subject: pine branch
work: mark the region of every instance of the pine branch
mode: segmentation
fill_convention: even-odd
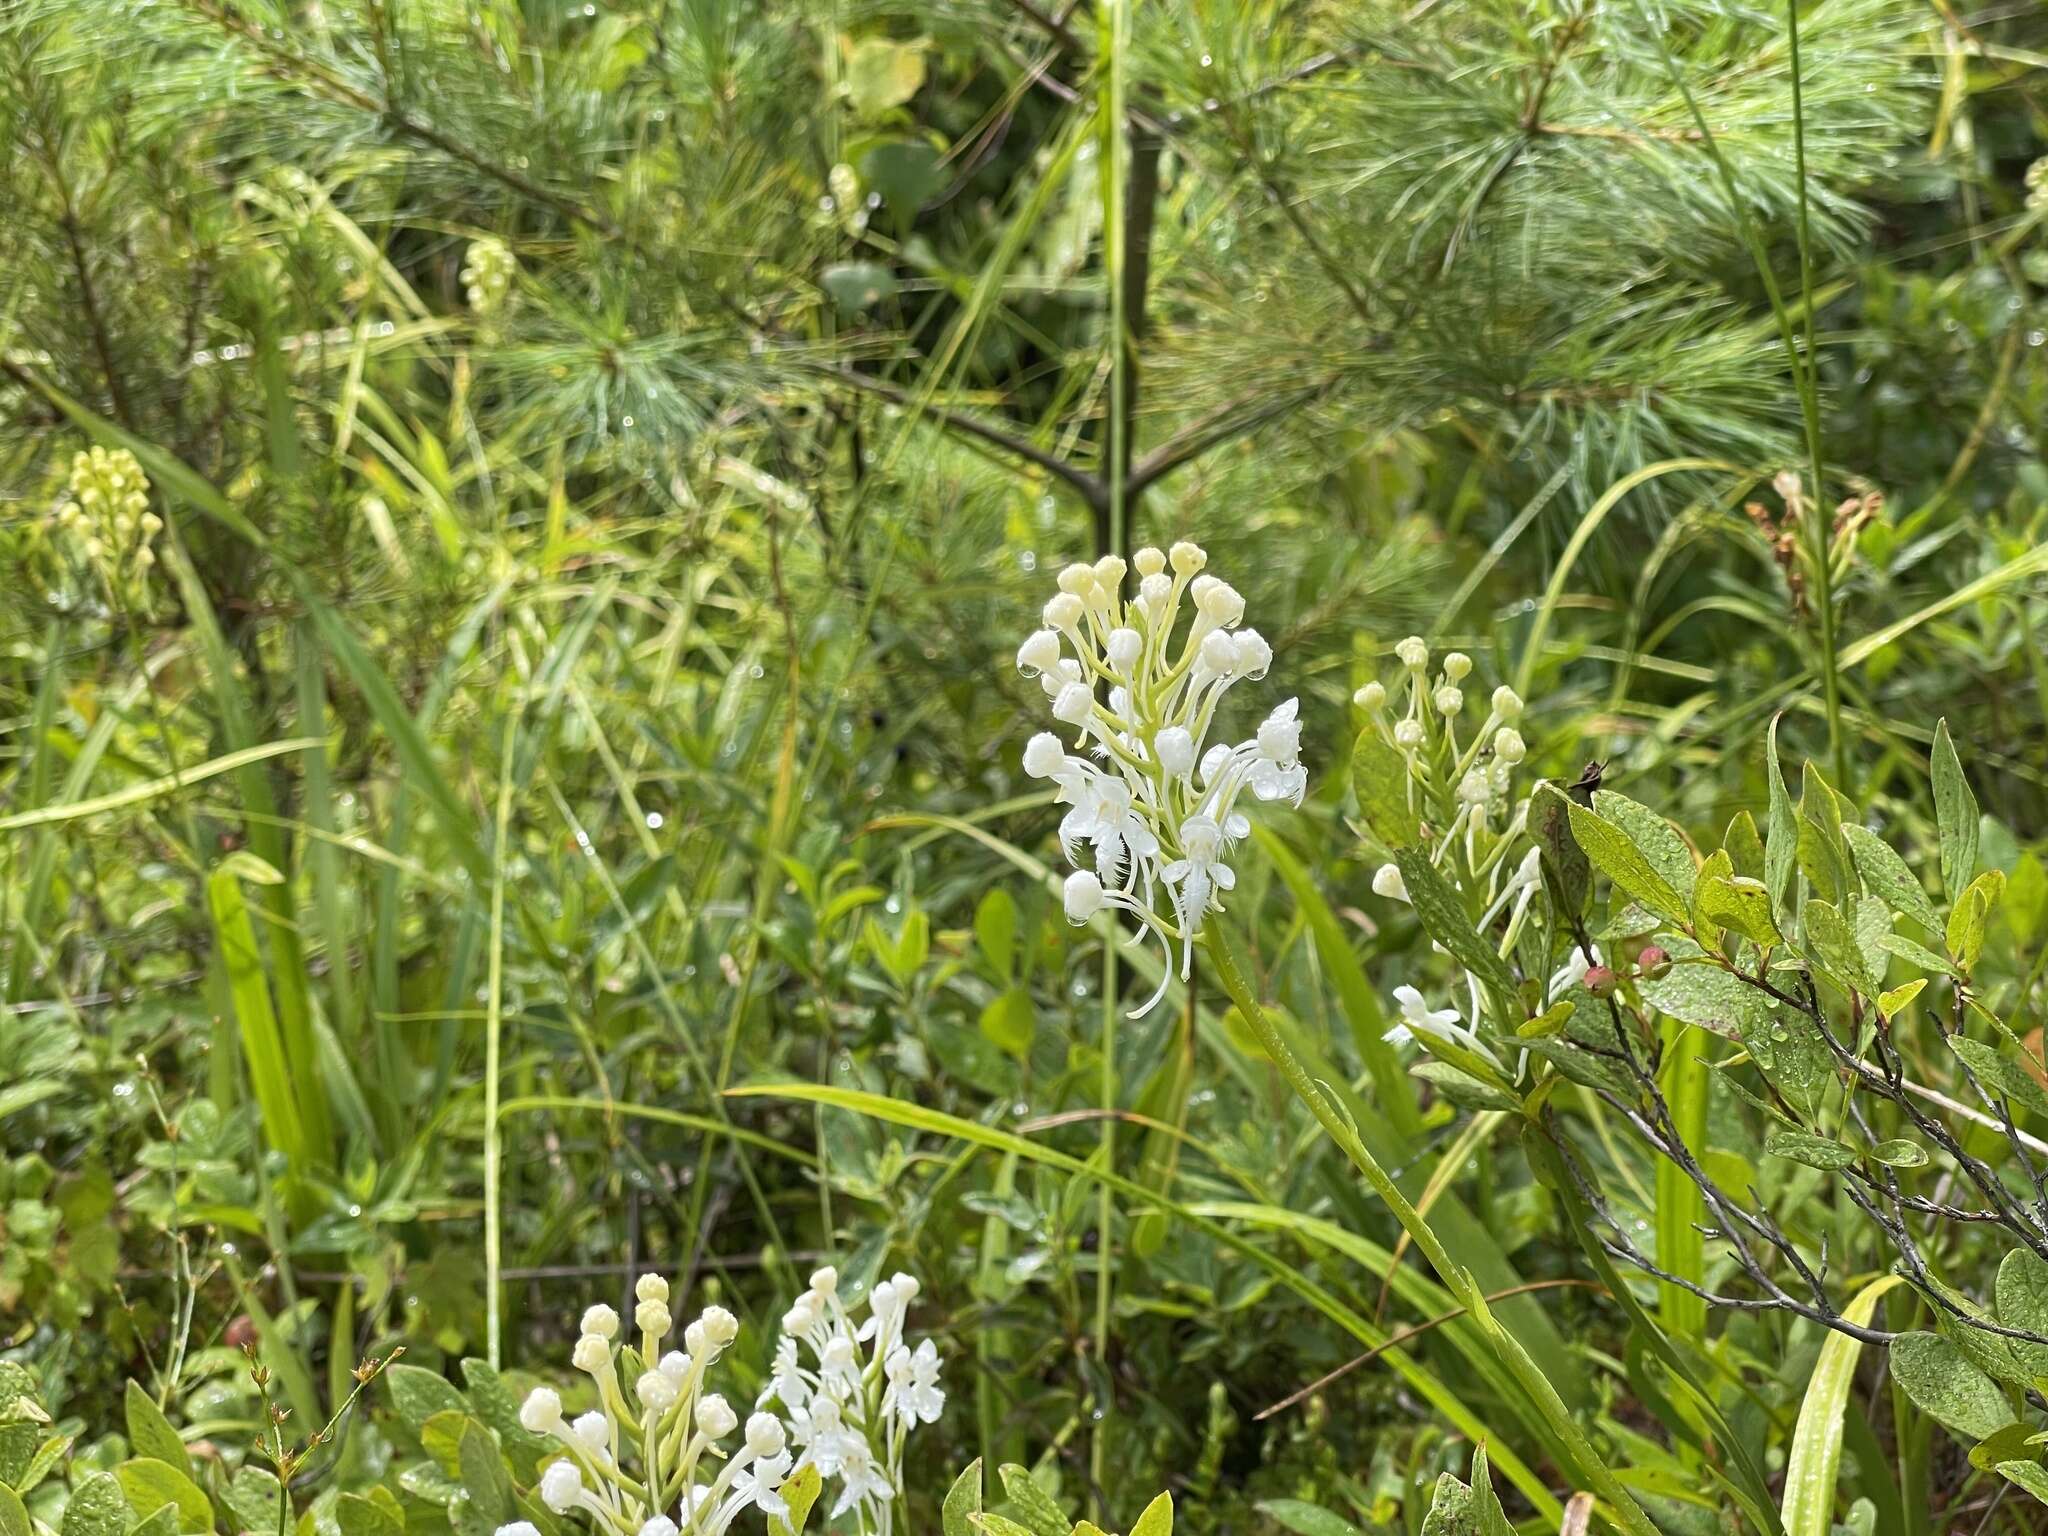
[[[1095,512],[1105,513],[1109,505],[1109,489],[1100,477],[1002,428],[933,403],[919,400],[913,393],[845,366],[821,370],[829,377],[858,390],[929,415],[948,430],[996,448],[1066,482]]]
[[[571,221],[613,240],[621,237],[624,231],[604,213],[544,186],[524,174],[485,155],[430,123],[411,115],[391,99],[378,100],[336,72],[280,44],[221,0],[182,0],[187,8],[249,44],[263,56],[272,75],[287,83],[315,87],[333,101],[372,116],[399,135],[428,146]]]

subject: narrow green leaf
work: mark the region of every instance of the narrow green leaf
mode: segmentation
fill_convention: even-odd
[[[1813,958],[1845,990],[1852,990],[1866,997],[1874,997],[1880,989],[1869,974],[1853,928],[1833,903],[1816,896],[1806,904],[1803,914],[1805,937]]]
[[[1783,1127],[1773,1127],[1766,1136],[1765,1152],[1823,1170],[1836,1170],[1857,1162],[1857,1155],[1853,1149],[1835,1141]]]
[[[1571,830],[1576,841],[1593,865],[1604,873],[1623,893],[1682,929],[1689,918],[1688,905],[1623,828],[1575,802],[1568,802]]]
[[[1131,1528],[1129,1536],[1172,1536],[1174,1508],[1170,1492],[1160,1492],[1148,1505]]]
[[[1344,927],[1317,886],[1310,869],[1265,826],[1255,824],[1254,837],[1280,875],[1312,935],[1317,960],[1332,983],[1349,1024],[1352,1041],[1373,1080],[1378,1103],[1400,1136],[1412,1138],[1422,1131],[1421,1115],[1397,1051],[1385,1038],[1387,1023],[1382,1007]]]
[[[1846,1409],[1863,1342],[1850,1335],[1830,1331],[1822,1344],[1820,1355],[1804,1394],[1788,1457],[1781,1513],[1786,1536],[1831,1536]],[[1868,1326],[1882,1294],[1903,1282],[1898,1276],[1883,1276],[1861,1289],[1843,1308],[1844,1319],[1856,1325]]]
[[[1772,917],[1772,905],[1767,887],[1760,881],[1738,876],[1703,872],[1695,890],[1694,911],[1696,918],[1733,932],[1761,947],[1771,947],[1782,943],[1782,938]]]
[[[1006,1464],[999,1468],[999,1477],[1015,1516],[1035,1536],[1067,1536],[1072,1523],[1024,1466]]]
[[[219,756],[172,775],[165,775],[87,800],[72,800],[0,817],[0,832],[65,823],[145,803],[222,774],[239,771],[273,758],[325,746],[321,739],[300,737],[256,745]]]
[[[771,1536],[801,1536],[822,1489],[822,1476],[815,1464],[808,1463],[785,1480],[779,1491],[789,1510],[788,1517],[772,1516],[768,1523]],[[954,1536],[950,1524],[946,1529],[945,1536]],[[978,1488],[978,1466],[977,1462],[977,1492]]]
[[[1777,736],[1781,715],[1774,715],[1768,728],[1766,759],[1769,798],[1766,839],[1764,845],[1764,879],[1779,917],[1779,928],[1783,932],[1794,906],[1792,883],[1797,864],[1798,825],[1780,765]]]
[[[407,711],[387,677],[340,616],[307,587],[300,595],[329,655],[339,663],[363,697],[381,729],[396,748],[406,772],[408,785],[434,806],[441,834],[481,888],[489,886],[491,864],[477,837],[474,822],[455,797],[449,775],[411,713]]]
[[[1351,755],[1352,784],[1362,815],[1373,834],[1393,852],[1420,842],[1420,819],[1410,803],[1409,772],[1406,756],[1381,736],[1378,726],[1370,723],[1361,731]]]
[[[1402,874],[1412,906],[1424,930],[1482,983],[1500,1026],[1510,1028],[1520,1022],[1514,977],[1491,943],[1478,933],[1455,889],[1432,865],[1424,848],[1397,849],[1395,861]]]
[[[1948,1040],[1951,1050],[1971,1071],[1988,1092],[2003,1095],[2012,1100],[2015,1106],[2048,1116],[2048,1093],[2035,1078],[1995,1046],[1959,1035],[1951,1035]]]
[[[1880,1012],[1888,1019],[1894,1016],[1911,1003],[1927,985],[1927,978],[1916,978],[1898,987],[1885,991],[1877,999]]]
[[[1809,760],[1803,771],[1796,844],[1798,864],[1816,893],[1840,905],[1857,891],[1854,873],[1843,831],[1842,801],[1816,765]]]
[[[1669,822],[1648,807],[1614,791],[1602,789],[1594,791],[1592,811],[1621,829],[1678,897],[1684,909],[1690,909],[1698,869],[1689,845]]]
[[[963,1469],[946,1495],[942,1509],[942,1536],[976,1536],[972,1519],[982,1511],[982,1462],[978,1457]]]
[[[302,1176],[311,1171],[315,1152],[298,1098],[292,1057],[274,1009],[254,925],[233,868],[220,868],[213,872],[205,885],[219,959],[225,971],[244,1057],[261,1112],[263,1135],[284,1156],[293,1173]]]
[[[177,1509],[180,1529],[187,1532],[209,1532],[212,1527],[212,1507],[206,1497],[185,1473],[166,1463],[152,1458],[136,1458],[123,1463],[114,1470],[129,1507],[140,1517],[146,1518],[168,1503]]]
[[[1944,887],[1954,903],[1974,877],[1979,833],[1979,813],[1976,801],[1963,772],[1945,718],[1938,721],[1930,755],[1930,766],[1940,847],[1940,860]]]
[[[1942,932],[1942,925],[1930,900],[1902,856],[1875,833],[1860,824],[1848,823],[1843,830],[1857,872],[1869,892],[1883,901],[1890,910],[1913,920],[1930,934]]]
[[[136,1455],[155,1459],[171,1466],[189,1478],[192,1470],[189,1454],[181,1438],[155,1402],[138,1383],[131,1378],[126,1384],[124,1396],[125,1421],[130,1444]]]

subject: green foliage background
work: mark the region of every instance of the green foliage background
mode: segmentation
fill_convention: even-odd
[[[1483,1286],[1506,1322],[1669,1532],[1737,1520],[1583,1256],[1513,1133],[1373,1079],[1395,985],[1438,974],[1413,915],[1379,899],[1348,773],[1353,694],[1412,630],[1526,694],[1532,766],[1566,783],[1588,759],[1707,845],[1739,810],[1765,819],[1768,723],[1919,868],[1937,856],[1928,750],[1945,716],[1984,814],[1979,866],[2006,872],[1984,995],[2038,1055],[2042,1004],[2048,203],[2026,178],[2048,145],[2048,24],[2030,9],[1815,0],[1788,14],[1713,0],[1620,4],[699,0],[21,0],[0,17],[0,914],[0,1360],[26,1362],[71,1448],[31,1509],[49,1523],[122,1456],[121,1381],[135,1377],[233,1472],[258,1420],[230,1329],[249,1318],[302,1426],[324,1423],[366,1353],[548,1376],[579,1310],[654,1266],[742,1312],[760,1371],[780,1307],[819,1254],[858,1278],[911,1268],[949,1353],[950,1411],[912,1507],[926,1517],[968,1459],[1030,1463],[1067,1504],[1133,1520],[1124,1489],[1172,1485],[1192,1530],[1420,1530],[1437,1473],[1468,1475],[1475,1430],[1564,1498],[1556,1446],[1219,994],[1105,1030],[1131,967],[1060,916],[1050,803],[1019,765],[1044,706],[1011,658],[1066,561],[1194,537],[1276,648],[1271,699],[1301,695],[1311,798],[1246,849],[1231,910],[1287,1027]],[[1854,1392],[1839,1512],[1885,1535],[2033,1520],[1877,1374],[1873,1351]],[[1825,1334],[1796,1318],[1677,1309],[1674,1328],[1776,1480]],[[102,582],[55,520],[75,452],[132,447],[166,525],[138,590]],[[1858,1278],[1891,1263],[1814,1170],[1774,1163],[1724,1094],[1716,1150]],[[301,1508],[377,1486],[419,1439],[400,1411],[353,1428]],[[775,1094],[726,1095],[796,1079],[984,1126],[984,1141]],[[1663,1186],[1593,1108],[1609,1193],[1650,1223]],[[1332,1307],[1406,1342],[1277,1415],[1258,1415],[1359,1352]],[[1955,1284],[1983,1295],[1999,1259],[1961,1227],[1943,1256]],[[1781,545],[1780,472],[1815,473],[1823,505]],[[485,241],[517,263],[503,297],[479,303],[462,274]],[[1818,577],[1812,518],[1864,497]],[[1275,1266],[1313,1276],[1329,1307],[1276,1280]]]

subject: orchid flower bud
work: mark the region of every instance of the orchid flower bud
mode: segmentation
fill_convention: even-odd
[[[1126,574],[1126,564],[1119,556],[1105,555],[1095,562],[1092,572],[1099,590],[1112,597],[1119,591]]]
[[[1059,738],[1051,732],[1035,733],[1027,743],[1023,755],[1023,767],[1027,774],[1035,778],[1050,778],[1063,770],[1067,760],[1065,749]]]
[[[1454,651],[1447,654],[1443,661],[1443,674],[1451,684],[1458,684],[1471,672],[1473,664],[1471,658],[1463,653]]]
[[[1382,897],[1406,902],[1409,898],[1403,875],[1395,864],[1387,863],[1379,867],[1375,872],[1371,883],[1373,891]]]
[[[1399,643],[1395,648],[1397,656],[1405,666],[1414,671],[1419,671],[1427,667],[1429,656],[1427,644],[1418,636],[1410,636]]]
[[[1256,629],[1247,629],[1238,632],[1235,637],[1236,661],[1236,675],[1254,680],[1262,679],[1270,667],[1274,654],[1271,646]]]
[[[665,1303],[669,1300],[670,1290],[667,1280],[653,1273],[640,1276],[636,1283],[635,1292],[636,1300],[643,1302],[653,1301]]]
[[[1454,686],[1447,685],[1436,690],[1433,696],[1433,701],[1437,709],[1447,717],[1456,716],[1462,709],[1464,698],[1462,691]]]
[[[1143,654],[1144,638],[1137,630],[1123,627],[1110,631],[1105,646],[1105,654],[1113,670],[1121,675],[1129,676]]]
[[[728,1309],[715,1305],[706,1307],[700,1317],[707,1337],[714,1346],[722,1348],[732,1343],[738,1337],[739,1327],[737,1318]]]
[[[1294,701],[1290,700],[1261,723],[1256,738],[1261,756],[1275,761],[1291,762],[1298,756],[1301,727],[1299,719],[1291,710]]]
[[[1367,683],[1354,692],[1353,699],[1354,704],[1370,713],[1376,714],[1385,707],[1387,694],[1384,686],[1376,680]]]
[[[610,1344],[604,1336],[587,1332],[578,1341],[572,1354],[572,1362],[577,1369],[594,1374],[602,1371],[609,1367],[611,1360]]]
[[[642,1523],[637,1536],[680,1536],[679,1528],[673,1520],[664,1515],[657,1515]]]
[[[1056,582],[1060,592],[1085,599],[1097,584],[1094,570],[1089,564],[1076,562],[1065,566],[1057,575]]]
[[[576,1441],[593,1454],[603,1454],[607,1449],[610,1441],[611,1425],[605,1414],[598,1410],[590,1410],[578,1416],[569,1426],[569,1431]]]
[[[1245,611],[1245,600],[1233,587],[1219,581],[1198,600],[1198,607],[1205,617],[1221,628],[1232,628],[1241,620]]]
[[[1412,718],[1405,718],[1394,725],[1393,733],[1396,745],[1404,750],[1413,750],[1421,746],[1424,738],[1424,732],[1421,722]]]
[[[1102,909],[1105,902],[1105,893],[1100,878],[1092,871],[1078,870],[1068,876],[1063,889],[1064,909],[1069,922],[1078,925],[1086,922]]]
[[[608,1340],[616,1336],[620,1326],[620,1320],[616,1311],[608,1305],[598,1304],[587,1309],[581,1318],[580,1333],[587,1335],[595,1335]]]
[[[676,1403],[680,1394],[678,1384],[659,1369],[644,1372],[635,1383],[635,1392],[642,1406],[657,1414],[665,1412]]]
[[[1091,717],[1094,702],[1092,692],[1085,683],[1075,682],[1064,685],[1054,700],[1052,710],[1053,717],[1062,723],[1078,726],[1088,721]]]
[[[1172,545],[1169,551],[1169,557],[1173,570],[1183,577],[1190,576],[1202,569],[1207,559],[1206,553],[1200,546],[1188,541],[1181,541]]]
[[[713,1393],[700,1399],[695,1409],[695,1424],[698,1431],[714,1441],[730,1433],[738,1424],[737,1415],[722,1395]]]
[[[1019,648],[1017,655],[1017,668],[1028,677],[1054,670],[1061,657],[1060,635],[1049,629],[1041,629],[1032,633]]]
[[[1491,699],[1491,706],[1494,713],[1501,720],[1511,722],[1519,718],[1523,711],[1523,702],[1516,692],[1506,685],[1502,685],[1494,690]]]
[[[1070,593],[1062,592],[1048,601],[1041,614],[1046,627],[1065,633],[1071,634],[1085,614],[1085,606],[1080,598]]]
[[[519,1411],[519,1420],[522,1427],[530,1433],[541,1436],[550,1433],[562,1423],[562,1406],[559,1394],[549,1387],[536,1387],[524,1398]]]
[[[830,1296],[836,1294],[839,1278],[836,1268],[831,1266],[823,1266],[813,1271],[809,1278],[809,1289],[820,1296]],[[1057,746],[1056,739],[1047,734],[1045,739],[1054,741]]]
[[[1237,648],[1233,636],[1221,630],[1213,630],[1205,637],[1201,645],[1200,658],[1203,666],[1214,676],[1227,678],[1234,674],[1237,664]]]
[[[579,1503],[584,1495],[581,1470],[572,1460],[560,1459],[550,1464],[542,1474],[539,1487],[541,1499],[549,1509],[558,1514],[565,1514]]]
[[[1494,739],[1494,751],[1499,760],[1510,765],[1521,763],[1526,754],[1526,746],[1519,732],[1512,727],[1504,726],[1496,732]]]
[[[1193,739],[1189,731],[1182,727],[1174,726],[1159,730],[1154,741],[1154,749],[1161,768],[1170,776],[1179,778],[1187,776],[1195,767],[1195,751]]]
[[[784,1425],[774,1414],[758,1412],[749,1417],[746,1426],[746,1442],[749,1450],[759,1457],[772,1457],[780,1454],[787,1443],[787,1432]]]
[[[658,1338],[667,1335],[672,1325],[672,1320],[668,1309],[663,1302],[655,1300],[644,1300],[637,1305],[635,1313],[635,1324],[642,1332]]]
[[[1155,547],[1148,546],[1137,551],[1133,558],[1134,567],[1141,578],[1148,578],[1162,573],[1166,565],[1166,555]]]

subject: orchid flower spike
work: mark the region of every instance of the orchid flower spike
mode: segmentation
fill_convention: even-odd
[[[1236,885],[1230,851],[1252,828],[1239,803],[1301,802],[1307,787],[1297,700],[1285,699],[1244,741],[1211,741],[1225,693],[1242,681],[1263,679],[1275,658],[1272,646],[1256,629],[1242,626],[1247,604],[1239,591],[1207,570],[1208,556],[1198,545],[1182,541],[1166,551],[1147,547],[1132,557],[1136,594],[1124,599],[1125,566],[1117,559],[1062,569],[1040,628],[1025,638],[1016,655],[1020,671],[1042,683],[1061,733],[1040,732],[1024,748],[1024,771],[1054,786],[1056,802],[1068,808],[1058,828],[1063,852],[1075,871],[1065,886],[1066,914],[1078,925],[1111,908],[1160,941],[1169,961],[1158,990],[1132,1014],[1148,1012],[1166,993],[1176,953],[1184,979],[1207,916]]]

